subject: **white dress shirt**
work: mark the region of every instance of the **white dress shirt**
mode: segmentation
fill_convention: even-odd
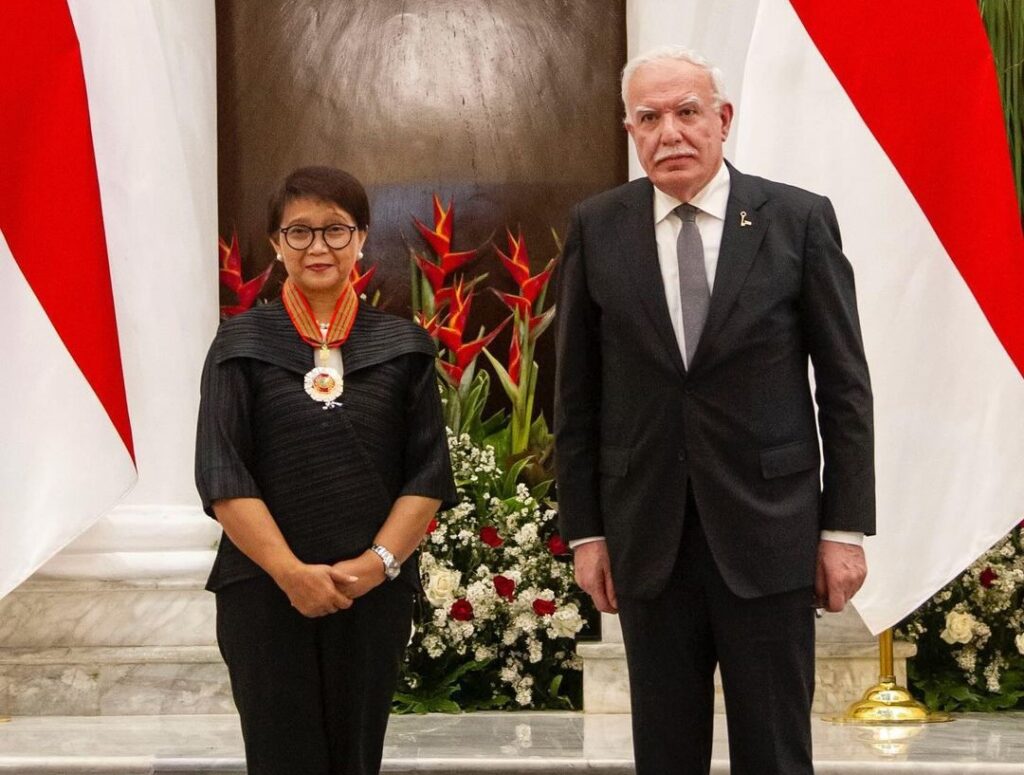
[[[674,211],[683,202],[655,187],[653,200],[654,224],[660,270],[670,317],[682,358],[687,368],[685,339],[679,281],[677,246],[682,220]],[[730,189],[730,174],[724,161],[714,176],[688,203],[697,209],[696,224],[702,240],[708,284],[713,296],[714,282],[718,262]],[[860,545],[864,537],[862,532],[822,530],[820,539]],[[569,547],[573,549],[584,543],[603,539],[602,535],[572,540]]]

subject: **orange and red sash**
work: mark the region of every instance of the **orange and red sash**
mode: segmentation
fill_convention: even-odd
[[[307,298],[289,278],[284,283],[281,294],[282,302],[295,328],[303,340],[313,346],[321,348],[320,354],[322,360],[326,360],[329,349],[340,346],[349,336],[358,311],[359,299],[350,282],[346,283],[333,311],[325,333],[317,322],[315,315]]]

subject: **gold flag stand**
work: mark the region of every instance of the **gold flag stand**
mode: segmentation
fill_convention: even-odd
[[[914,699],[908,690],[896,684],[893,650],[893,631],[890,627],[879,635],[879,651],[880,673],[879,683],[868,689],[860,700],[853,703],[840,715],[826,716],[825,720],[833,723],[875,725],[919,724],[952,721],[952,717],[945,713],[932,713],[922,704]]]
[[[4,716],[0,715],[0,723],[5,723],[11,721],[11,717],[9,716]]]

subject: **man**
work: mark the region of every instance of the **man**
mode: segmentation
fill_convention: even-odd
[[[841,250],[838,226],[829,200],[795,188],[742,174],[724,161],[722,148],[734,116],[717,71],[695,53],[673,48],[654,51],[629,62],[623,73],[625,124],[647,176],[587,200],[573,209],[559,287],[556,451],[561,528],[574,549],[577,580],[602,612],[620,613],[631,685],[637,775],[708,773],[711,762],[714,667],[721,668],[733,774],[811,774],[810,710],[814,683],[814,607],[839,611],[860,586],[867,570],[860,541],[874,530],[872,399],[856,309],[852,271]],[[808,357],[814,368],[817,426],[808,375]],[[825,466],[820,474],[819,431]]]

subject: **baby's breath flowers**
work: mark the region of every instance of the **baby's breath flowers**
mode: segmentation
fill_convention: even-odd
[[[446,710],[484,708],[571,708],[579,695],[581,663],[575,656],[575,638],[584,625],[580,590],[574,585],[570,554],[556,527],[556,511],[544,501],[548,484],[531,489],[497,464],[493,448],[474,443],[466,433],[457,437],[449,433],[449,445],[460,502],[433,521],[420,553],[420,570],[424,593],[395,705],[404,710]]]

